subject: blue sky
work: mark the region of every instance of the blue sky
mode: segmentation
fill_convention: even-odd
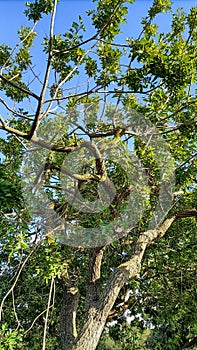
[[[0,0],[0,44],[6,44],[12,47],[17,43],[17,31],[22,25],[26,25],[30,26],[23,12],[25,7],[25,1],[21,0]],[[56,33],[60,32],[61,33],[65,32],[70,26],[74,20],[77,20],[79,14],[81,15],[87,27],[87,31],[85,34],[86,39],[96,32],[91,28],[89,16],[88,18],[85,11],[95,6],[95,4],[90,0],[61,0],[57,10],[55,29]],[[124,33],[124,37],[132,37],[136,38],[139,34],[141,27],[140,22],[142,17],[146,16],[148,8],[149,8],[152,2],[151,0],[136,0],[133,4],[129,4],[128,25],[122,24],[122,32]],[[41,38],[48,34],[49,23],[47,17],[45,16],[36,29],[38,36],[35,41],[35,45],[32,52],[34,59],[33,63],[36,67],[38,75],[39,74],[41,78],[46,64],[45,58],[42,54]],[[157,23],[160,27],[160,30],[165,32],[170,29],[170,23],[171,21],[170,14],[166,15],[162,14],[157,17]],[[182,7],[187,12],[191,7],[196,5],[196,0],[174,0],[173,5],[174,12],[177,8]],[[123,36],[119,36],[116,41],[120,43],[123,39]],[[78,82],[83,81],[83,77],[82,76],[78,78]],[[3,113],[1,104],[0,106],[0,113]],[[38,87],[38,93],[40,92],[41,86]]]
[[[15,45],[17,41],[17,30],[23,25],[30,25],[23,13],[25,6],[25,1],[21,0],[0,0],[0,45],[4,43],[11,46]],[[89,23],[89,17],[85,14],[86,10],[96,6],[91,0],[61,0],[57,12],[55,31],[60,33],[66,31],[70,26],[72,22],[78,18],[78,15],[81,15],[87,25],[87,31],[85,35],[87,37],[91,36],[94,32]],[[153,1],[149,0],[136,0],[133,4],[129,4],[128,25],[122,25],[122,30],[126,36],[131,36],[136,37],[140,31],[140,19],[147,14],[147,11]],[[179,7],[183,7],[186,12],[192,7],[196,5],[196,0],[174,0],[173,8],[174,10]],[[168,30],[170,25],[170,15],[163,15],[165,14],[157,16],[157,21],[162,31]],[[46,15],[38,25],[37,30],[40,38],[48,34],[48,23]],[[36,58],[35,64],[40,63],[40,54],[42,50],[40,46],[40,40],[38,37],[35,42],[34,53],[37,59]]]
[[[25,1],[21,0],[0,0],[0,43],[4,42],[8,42],[13,45],[16,41],[16,31],[21,25],[27,23],[26,19],[23,13]],[[85,18],[85,22],[87,22],[87,17],[84,12],[96,5],[90,0],[61,0],[57,13],[56,28],[62,30],[66,30],[72,22],[74,20],[76,20],[77,16],[80,15]],[[146,15],[147,10],[150,6],[152,2],[151,0],[136,0],[134,4],[130,5],[131,11],[129,12],[128,21],[131,25],[133,34],[138,29],[141,17]],[[175,0],[173,3],[173,10],[179,7],[183,7],[186,12],[190,8],[196,5],[196,0]],[[158,16],[158,21],[160,22],[161,28],[167,28],[170,22],[170,19],[163,15]],[[39,29],[43,32],[47,33],[46,20],[43,20]]]

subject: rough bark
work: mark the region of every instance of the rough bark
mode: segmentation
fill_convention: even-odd
[[[61,282],[63,292],[62,305],[60,315],[60,331],[62,343],[65,350],[69,349],[69,348],[77,336],[76,323],[77,305],[78,307],[79,293],[78,289],[76,286],[74,281],[62,277]]]
[[[87,312],[90,308],[92,304],[93,306],[95,302],[99,300],[100,296],[100,284],[101,270],[101,266],[104,249],[99,247],[100,248],[96,248],[90,249],[89,258],[89,268],[88,285],[87,289],[85,306]]]
[[[191,217],[197,217],[197,210],[192,209],[190,210],[184,211],[174,215],[167,219],[156,229],[147,231],[140,234],[134,246],[129,260],[118,267],[113,273],[100,298],[94,302],[92,297],[92,302],[89,306],[85,320],[80,332],[74,342],[71,350],[95,350],[97,346],[108,316],[118,296],[121,289],[128,280],[132,278],[138,278],[140,273],[142,260],[147,247],[157,239],[165,235],[165,234],[174,221],[180,218]],[[98,252],[92,252],[92,262],[94,262],[98,259],[101,263],[101,256],[99,256]],[[96,275],[98,275],[100,271],[96,271]],[[94,273],[92,269],[92,277]],[[95,264],[91,265],[95,267]],[[96,288],[93,292],[95,293]]]

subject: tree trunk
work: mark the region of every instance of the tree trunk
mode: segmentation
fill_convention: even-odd
[[[101,266],[104,249],[102,246],[102,248],[98,247],[100,248],[96,248],[90,249],[89,258],[89,267],[88,284],[87,288],[85,306],[86,312],[89,312],[88,311],[95,302],[99,300],[100,296],[100,282]]]
[[[99,341],[107,320],[109,314],[119,294],[121,289],[128,280],[132,278],[139,278],[142,260],[146,249],[150,244],[158,238],[163,236],[175,220],[181,218],[194,216],[197,217],[197,210],[193,209],[178,213],[165,220],[156,230],[149,230],[140,234],[135,244],[129,260],[118,267],[113,273],[100,298],[94,302],[93,298],[89,294],[92,285],[91,284],[86,296],[91,298],[89,303],[87,299],[86,305],[89,305],[82,328],[72,345],[71,348],[64,348],[67,350],[69,349],[74,350],[96,350]],[[90,268],[89,281],[91,283],[96,278],[100,279],[99,271],[97,270],[101,264],[102,256],[102,251],[98,249],[99,250],[93,250],[90,254],[90,260],[92,268]],[[92,290],[98,298],[97,287]]]
[[[106,287],[100,300],[93,305],[89,310],[86,319],[82,328],[73,346],[72,350],[95,350],[97,346],[106,323],[109,314],[119,294],[121,289],[129,278],[133,277],[134,278],[138,277],[141,267],[141,262],[144,252],[144,248],[140,247],[130,260],[127,265],[120,265],[113,274],[107,286]]]
[[[67,350],[71,345],[77,336],[76,323],[77,306],[78,306],[79,295],[78,288],[76,287],[74,282],[66,278],[62,277],[61,282],[62,287],[63,291],[63,295],[62,306],[60,314],[60,331],[62,343],[65,350]]]

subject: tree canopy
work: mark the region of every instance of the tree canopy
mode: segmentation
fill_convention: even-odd
[[[196,117],[197,25],[197,6],[186,12],[180,7],[173,12],[170,0],[153,0],[146,16],[142,18],[139,33],[135,36],[127,19],[133,8],[133,0],[93,0],[93,6],[86,13],[93,34],[89,35],[86,22],[81,15],[62,33],[56,31],[55,20],[62,1],[52,0],[36,0],[23,6],[28,25],[17,30],[18,41],[14,47],[0,42],[0,142],[1,146],[0,181],[0,286],[1,350],[38,349],[86,350],[133,349],[197,349],[196,288],[196,182],[196,141],[197,121]],[[162,33],[157,19],[161,13],[171,20],[170,30]],[[48,24],[48,33],[41,39],[37,29],[44,19]],[[40,47],[41,63],[35,66],[34,45]],[[126,25],[130,33],[127,37]]]

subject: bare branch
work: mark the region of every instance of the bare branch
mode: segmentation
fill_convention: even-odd
[[[44,329],[43,339],[43,343],[42,350],[45,350],[46,348],[46,339],[47,327],[49,315],[50,307],[51,300],[52,298],[52,294],[54,286],[55,281],[54,277],[52,277],[51,282],[49,294],[48,301],[47,309],[46,314]]]
[[[165,131],[163,131],[159,134],[167,134],[178,130],[182,127],[184,126],[186,127],[192,125],[197,124],[197,120],[194,120],[194,121],[187,123],[181,123],[178,125],[170,127],[168,127],[169,129]],[[161,127],[157,127],[158,129]]]
[[[57,0],[55,0],[52,14],[51,18],[50,29],[49,49],[48,57],[47,61],[47,65],[45,73],[45,76],[41,93],[39,97],[38,106],[37,105],[36,115],[31,129],[29,134],[29,138],[30,140],[33,136],[38,126],[41,119],[41,112],[43,105],[43,103],[47,87],[50,73],[51,68],[52,52],[52,47],[53,35],[55,16],[57,4]]]
[[[61,171],[61,173],[69,176],[73,178],[74,179],[82,181],[95,180],[97,181],[101,178],[96,175],[92,174],[78,174],[74,173],[68,169],[65,168],[55,164],[50,164],[45,166],[45,169],[48,169]]]
[[[33,328],[33,327],[36,322],[43,314],[47,312],[47,309],[44,310],[38,315],[36,317],[29,328],[23,333],[26,334]],[[49,307],[51,308],[54,306],[52,305]]]
[[[1,80],[17,89],[22,92],[29,96],[31,96],[33,97],[37,100],[39,100],[39,96],[29,90],[26,89],[16,84],[2,75],[1,73],[0,75],[0,80]]]
[[[68,53],[73,50],[82,46],[93,40],[97,40],[98,34],[97,32],[96,34],[89,38],[90,39],[85,40],[82,42],[78,44],[71,46],[69,49],[65,50],[53,50],[52,52],[54,55],[59,54],[64,54]]]
[[[182,167],[192,161],[197,158],[197,152],[195,153],[189,158],[178,166],[175,168],[178,169]]]
[[[21,325],[19,320],[18,317],[16,310],[15,301],[14,292],[12,289],[12,295],[13,309],[14,313],[17,323],[17,330],[20,326]]]
[[[24,119],[30,120],[34,120],[33,119],[23,114],[16,111],[10,107],[8,105],[0,96],[0,102],[4,105],[7,110],[13,113],[13,115],[16,115]]]
[[[1,129],[10,133],[11,134],[16,135],[23,138],[24,139],[28,139],[28,134],[25,133],[17,129],[15,129],[11,127],[9,127],[1,116],[0,117],[0,121],[2,125],[0,125],[0,129]]]
[[[73,97],[79,97],[79,99],[77,101],[84,97],[94,93],[97,93],[101,87],[102,86],[97,87],[97,86],[88,91],[83,91],[85,92],[71,94],[67,96],[57,97],[45,100],[44,103],[49,103],[57,101],[57,102],[61,102],[61,101],[69,99]]]
[[[2,318],[2,312],[4,303],[7,298],[10,294],[11,293],[12,293],[18,281],[24,267],[27,262],[31,256],[34,252],[37,247],[36,245],[25,259],[22,264],[20,268],[14,281],[14,282],[11,287],[5,295],[3,299],[2,300],[0,307],[0,322]]]

